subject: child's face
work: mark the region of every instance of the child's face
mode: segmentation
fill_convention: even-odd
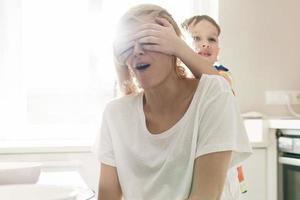
[[[219,51],[218,35],[218,30],[213,24],[206,20],[202,20],[196,24],[191,25],[187,28],[192,37],[193,41],[193,45],[196,52],[204,58],[212,62],[212,66],[217,60],[217,59]]]

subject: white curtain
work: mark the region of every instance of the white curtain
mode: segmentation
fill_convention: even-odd
[[[24,96],[22,94],[22,81],[21,54],[21,4],[20,0],[1,0],[0,3],[0,139],[3,140],[8,138],[16,132],[21,131],[19,127],[24,125],[25,116],[24,116],[26,107],[25,106]]]
[[[96,58],[100,56],[95,51],[94,42],[99,36],[93,35],[93,26],[101,26],[98,16],[100,12],[100,1],[72,0],[54,0],[50,1],[32,0],[2,0],[0,6],[0,26],[1,32],[0,39],[1,43],[0,48],[0,133],[0,140],[65,139],[93,139],[100,126],[101,115],[105,102],[113,97],[114,79],[110,74],[106,75],[106,79],[113,80],[108,83],[102,79],[103,75]]]
[[[64,140],[75,139],[93,140],[100,126],[102,112],[106,102],[112,98],[116,92],[115,82],[116,78],[111,55],[111,50],[115,24],[122,13],[129,7],[138,3],[153,3],[165,7],[179,23],[194,14],[208,14],[215,15],[217,8],[213,1],[195,0],[173,2],[169,0],[129,0],[125,1],[109,0],[53,0],[49,1],[43,0],[0,0],[0,140]]]

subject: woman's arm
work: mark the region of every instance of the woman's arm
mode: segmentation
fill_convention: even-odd
[[[99,191],[98,200],[121,200],[122,196],[122,193],[118,177],[116,168],[102,163],[101,166],[100,178],[99,183]]]
[[[188,200],[220,200],[228,170],[231,159],[232,151],[225,151],[221,152],[212,153],[198,157],[195,161],[194,168],[192,185],[190,193]]]

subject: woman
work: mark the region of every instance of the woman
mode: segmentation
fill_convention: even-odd
[[[183,69],[178,66],[178,57],[193,71],[198,64],[203,70],[211,67],[179,39],[180,33],[178,26],[166,10],[156,5],[140,5],[130,9],[121,19],[119,30],[126,33],[115,42],[114,52],[119,80],[126,95],[109,103],[106,108],[103,117],[100,143],[98,152],[101,163],[101,170],[99,188],[99,200],[118,200],[122,198],[132,200],[176,200],[193,199],[202,200],[231,199],[222,194],[223,187],[228,169],[234,166],[249,156],[251,151],[235,99],[226,80],[219,76],[203,75],[193,79],[186,78]],[[172,25],[173,35],[168,24]]]

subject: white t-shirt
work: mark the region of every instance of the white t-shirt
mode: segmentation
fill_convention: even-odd
[[[127,96],[114,100],[108,104],[104,112],[101,131],[101,135],[98,147],[98,153],[100,161],[105,164],[116,167],[124,199],[127,200],[183,200],[188,198],[191,187],[193,172],[194,160],[199,156],[214,152],[233,150],[231,165],[232,169],[228,173],[227,178],[237,179],[235,166],[248,157],[251,153],[251,148],[248,139],[237,104],[230,87],[223,77],[212,75],[202,75],[191,103],[185,114],[174,126],[160,134],[151,134],[146,127],[145,116],[143,110],[143,94]],[[234,199],[228,191],[232,188],[225,187],[222,199]],[[226,180],[226,182],[233,182]]]

